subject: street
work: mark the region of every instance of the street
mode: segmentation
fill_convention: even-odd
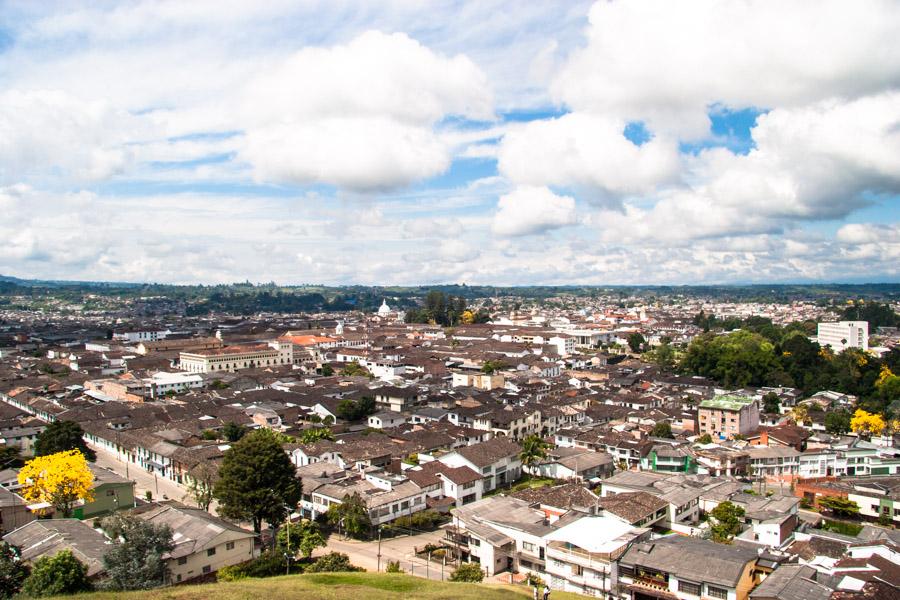
[[[414,547],[422,547],[429,543],[440,544],[445,534],[441,529],[437,531],[417,535],[383,539],[381,543],[381,555],[380,568],[383,573],[389,561],[399,561],[401,569],[406,573],[422,577],[427,575],[429,579],[440,581],[442,577],[441,562],[433,561],[428,565],[428,561],[413,555]],[[336,551],[347,554],[353,564],[374,572],[378,569],[378,540],[364,542],[350,539],[346,540],[336,534],[331,534],[327,547],[320,552]],[[453,568],[448,566],[444,569],[443,578],[448,579]]]
[[[151,491],[154,500],[161,500],[165,497],[190,505],[196,505],[190,497],[186,489],[172,481],[152,474],[133,464],[126,464],[126,462],[107,450],[92,445],[97,455],[96,465],[110,470],[121,476],[136,482],[135,493],[136,498],[145,499],[146,491]]]

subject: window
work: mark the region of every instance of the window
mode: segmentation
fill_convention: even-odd
[[[618,570],[620,576],[630,577],[634,577],[634,567],[626,565],[620,564]]]
[[[228,551],[233,550],[235,546],[235,542],[227,542],[226,545],[226,551]]]
[[[534,550],[534,546],[532,543],[528,542],[522,542],[522,547],[524,551],[528,551],[531,552]]]
[[[211,572],[211,566],[209,565],[207,565],[202,568],[202,573],[207,574]]]
[[[707,595],[713,598],[724,600],[727,600],[728,596],[728,590],[724,588],[714,587],[716,586],[707,585]]]
[[[216,548],[211,548],[207,550],[207,556],[214,556],[216,553]]]
[[[692,583],[685,581],[680,580],[678,583],[678,591],[695,596],[699,596],[701,592],[701,586],[698,584]]]
[[[187,562],[187,557],[179,557],[177,563],[179,565],[185,565]]]

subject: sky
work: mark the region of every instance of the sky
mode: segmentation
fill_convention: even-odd
[[[900,0],[622,0],[529,2],[412,0],[45,2],[0,0],[0,274],[29,278],[196,284],[250,282],[388,285],[452,283],[507,285],[900,282]]]

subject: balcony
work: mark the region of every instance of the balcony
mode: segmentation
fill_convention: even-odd
[[[585,550],[575,547],[567,548],[564,543],[558,542],[552,542],[548,545],[546,554],[548,558],[589,568],[600,571],[609,572],[610,556],[606,554],[591,553]]]

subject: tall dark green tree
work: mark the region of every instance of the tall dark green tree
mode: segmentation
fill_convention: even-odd
[[[5,542],[0,542],[0,599],[4,599],[11,598],[21,590],[24,582],[29,574],[29,568],[21,561],[19,550]]]
[[[647,342],[642,334],[638,332],[634,332],[628,336],[627,341],[628,345],[632,352],[636,353],[640,352],[643,346]]]
[[[225,439],[230,442],[237,442],[250,430],[246,426],[238,424],[232,421],[230,421],[223,426],[222,433]]]
[[[651,432],[651,436],[661,438],[673,439],[674,437],[671,426],[671,424],[666,421],[661,421],[655,424]]]
[[[250,521],[257,533],[261,532],[263,521],[275,528],[288,515],[286,506],[293,507],[299,502],[301,494],[301,482],[295,475],[295,468],[275,435],[267,429],[259,429],[246,435],[225,452],[215,488],[215,496],[220,502],[219,513],[228,518]]]
[[[163,556],[174,548],[173,533],[169,525],[159,525],[147,522],[135,516],[118,514],[106,518],[102,522],[102,528],[116,541],[112,547],[103,557],[107,577],[103,587],[119,591],[128,590],[153,589],[167,583],[169,572]]]
[[[73,421],[60,420],[48,424],[45,430],[37,436],[34,446],[35,456],[44,456],[70,450],[78,450],[84,455],[86,459],[92,462],[96,460],[96,453],[86,445],[83,437],[84,432],[81,426]]]

